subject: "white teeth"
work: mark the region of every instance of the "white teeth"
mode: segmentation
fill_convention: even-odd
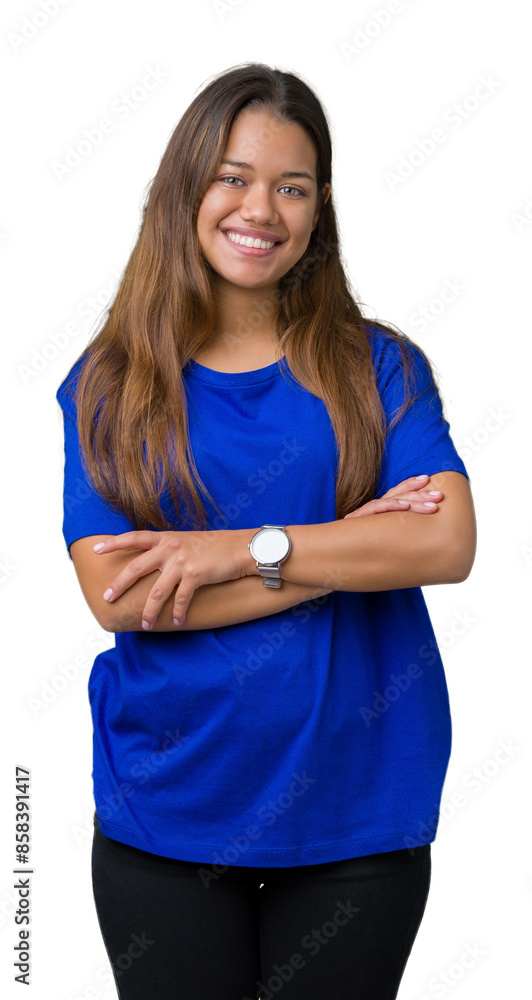
[[[270,242],[251,238],[253,237],[245,237],[227,230],[225,235],[234,242],[250,247],[265,249],[269,249],[275,245],[275,242]]]

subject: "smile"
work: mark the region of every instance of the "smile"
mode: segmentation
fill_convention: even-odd
[[[264,256],[272,253],[281,244],[258,239],[248,238],[236,234],[231,231],[223,232],[224,237],[241,253],[251,256]]]

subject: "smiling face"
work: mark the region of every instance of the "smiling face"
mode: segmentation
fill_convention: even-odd
[[[280,279],[304,254],[318,219],[317,197],[316,150],[305,130],[296,125],[280,121],[266,111],[243,111],[233,124],[219,168],[200,205],[197,222],[197,231],[202,252],[222,282],[241,288],[268,290],[277,287]],[[245,240],[247,245],[230,238],[228,232]],[[262,247],[258,241],[275,244],[274,248]],[[331,187],[327,183],[324,195],[326,201]]]

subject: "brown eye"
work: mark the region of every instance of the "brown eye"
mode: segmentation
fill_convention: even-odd
[[[223,181],[234,180],[240,180],[240,179],[231,175],[232,176],[226,177],[228,176],[219,178],[217,179]],[[236,186],[234,185],[228,185],[231,186]]]
[[[299,189],[291,186],[286,185],[280,190],[290,190],[294,191],[303,196],[305,196],[303,192]]]

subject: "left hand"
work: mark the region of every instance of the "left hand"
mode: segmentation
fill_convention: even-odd
[[[245,555],[249,553],[247,542],[250,535],[249,530],[222,530],[203,531],[156,531],[144,530],[125,532],[105,541],[97,554],[103,554],[121,549],[138,548],[148,550],[131,560],[109,586],[112,592],[108,600],[112,601],[121,595],[140,578],[159,568],[161,575],[150,591],[142,614],[143,628],[147,630],[153,627],[162,607],[177,585],[172,616],[180,625],[184,622],[189,603],[196,589],[203,585],[223,582],[247,575],[244,561]]]

